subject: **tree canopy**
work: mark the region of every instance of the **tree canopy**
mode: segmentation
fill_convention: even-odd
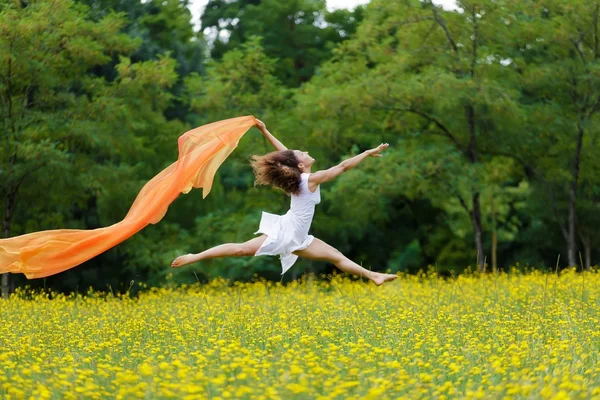
[[[492,0],[458,1],[456,10],[445,10],[428,0],[374,1],[353,10],[328,11],[324,0],[210,0],[201,19],[202,32],[194,32],[188,1],[42,0],[0,0],[0,114],[2,118],[2,150],[0,154],[0,204],[4,237],[57,228],[95,229],[121,220],[144,183],[177,157],[177,137],[194,126],[251,113],[266,122],[270,130],[290,148],[307,149],[317,160],[315,168],[326,168],[384,141],[392,147],[380,161],[369,160],[324,187],[313,225],[313,233],[368,268],[414,273],[431,267],[442,273],[517,267],[554,268],[559,254],[562,266],[582,264],[586,269],[597,263],[596,230],[600,199],[597,120],[600,107],[600,83],[598,27],[599,5],[586,1]],[[290,199],[279,191],[254,187],[249,158],[272,150],[257,130],[250,131],[220,170],[211,195],[204,200],[194,191],[176,200],[163,220],[84,265],[43,282],[26,282],[62,290],[84,290],[89,287],[118,290],[140,280],[152,285],[222,276],[234,279],[250,279],[256,275],[280,280],[280,266],[276,258],[244,258],[210,261],[174,272],[168,267],[175,256],[226,242],[250,240],[257,229],[261,211],[286,213]],[[303,260],[283,280],[293,279],[305,271],[318,273],[331,271],[331,265]],[[23,277],[13,276],[12,286],[26,283]]]

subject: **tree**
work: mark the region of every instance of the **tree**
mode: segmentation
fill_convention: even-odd
[[[0,13],[0,48],[2,53],[7,55],[0,67],[0,95],[2,100],[0,107],[3,123],[3,139],[5,150],[2,155],[2,194],[4,202],[3,235],[7,238],[11,233],[11,226],[17,205],[19,191],[32,175],[51,165],[59,168],[68,165],[68,157],[64,150],[68,143],[78,143],[81,125],[70,132],[61,132],[61,128],[70,123],[75,126],[83,112],[75,100],[77,87],[71,87],[77,80],[86,85],[93,85],[93,80],[81,81],[89,66],[107,61],[107,52],[128,48],[131,44],[125,37],[114,35],[123,22],[115,15],[110,15],[97,24],[81,19],[84,12],[67,1],[59,1],[54,4],[39,2],[27,5],[17,2],[5,2]],[[8,295],[8,274],[3,276],[3,297]],[[81,78],[73,81],[64,78],[70,74]],[[90,140],[84,136],[82,141]]]
[[[238,47],[254,36],[263,37],[264,49],[267,56],[277,60],[275,75],[288,87],[296,87],[310,79],[321,63],[331,56],[331,46],[351,36],[362,16],[362,8],[358,7],[354,12],[339,10],[332,13],[327,12],[324,0],[292,0],[288,1],[274,0],[209,0],[201,19],[202,29],[212,29],[216,36],[211,53],[212,58],[219,59],[227,52]]]
[[[521,69],[520,80],[523,86],[523,100],[528,110],[528,129],[535,133],[537,146],[526,155],[536,173],[535,178],[540,188],[546,192],[567,245],[568,265],[578,265],[577,253],[578,219],[582,224],[587,218],[578,218],[578,200],[583,195],[593,193],[588,190],[582,190],[582,176],[587,168],[598,170],[592,155],[586,157],[586,152],[597,145],[597,124],[600,107],[600,50],[598,37],[600,6],[597,2],[579,1],[567,2],[555,1],[545,2],[531,1],[526,5],[519,3],[519,11],[511,21],[516,25],[519,33],[512,47],[514,63]],[[589,256],[590,239],[589,234],[579,235]],[[585,207],[588,211],[592,203],[588,201]]]
[[[324,66],[320,75],[302,90],[299,102],[303,104],[317,103],[319,107],[307,106],[315,119],[332,119],[321,132],[330,141],[337,140],[339,131],[356,133],[347,137],[363,143],[375,134],[391,142],[399,135],[411,135],[420,145],[413,149],[422,156],[420,175],[432,184],[422,195],[431,198],[443,191],[452,198],[469,219],[480,269],[484,268],[485,255],[481,198],[486,182],[486,166],[505,150],[499,136],[503,139],[513,131],[520,118],[515,68],[506,62],[503,53],[507,25],[496,23],[509,13],[500,2],[488,1],[475,3],[457,2],[464,12],[446,12],[429,2],[411,1],[393,2],[373,1],[366,10],[365,17],[354,38],[342,44],[331,61]],[[447,165],[436,162],[433,171],[427,163],[444,154]],[[348,145],[342,139],[340,145]]]
[[[7,55],[0,67],[0,113],[3,117],[3,142],[5,146],[0,159],[0,185],[4,209],[3,224],[4,237],[29,231],[62,227],[95,228],[101,221],[87,211],[91,199],[95,200],[105,189],[107,179],[131,171],[123,160],[129,159],[133,165],[139,154],[144,152],[142,138],[135,138],[132,133],[141,127],[140,120],[149,125],[157,108],[161,114],[171,97],[166,91],[177,77],[173,60],[166,58],[157,61],[133,65],[124,57],[117,66],[116,79],[111,83],[91,73],[92,68],[109,62],[113,54],[125,54],[134,50],[136,43],[126,35],[118,33],[124,24],[122,16],[112,13],[95,22],[87,18],[87,7],[68,0],[49,2],[7,2],[0,11],[0,52]],[[3,276],[3,296],[8,295],[8,274]],[[152,131],[144,129],[147,135]]]
[[[191,73],[204,73],[204,64],[207,52],[206,43],[201,34],[194,32],[188,0],[144,1],[98,0],[77,0],[90,7],[90,17],[94,20],[99,20],[111,11],[123,13],[126,21],[120,31],[139,41],[137,48],[130,56],[133,63],[158,59],[164,55],[168,55],[177,61],[176,71],[179,77],[177,82],[170,90],[174,97],[172,103],[165,112],[168,119],[178,118],[183,121],[188,117],[187,109],[181,101],[184,90],[183,80]],[[119,60],[115,57],[111,63],[96,67],[95,72],[109,80],[114,79],[115,75],[114,67]]]

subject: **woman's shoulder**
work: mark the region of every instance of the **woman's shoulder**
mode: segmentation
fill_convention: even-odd
[[[301,183],[306,184],[308,184],[310,177],[313,174],[311,173],[302,173],[301,176]]]
[[[317,185],[314,191],[311,191],[309,187],[309,180],[311,173],[302,173],[301,176],[301,186],[303,186],[306,190],[308,192],[311,194],[313,194],[319,189],[319,185]]]
[[[299,182],[299,186],[302,187],[306,185],[308,181],[309,174],[305,173],[301,173]]]

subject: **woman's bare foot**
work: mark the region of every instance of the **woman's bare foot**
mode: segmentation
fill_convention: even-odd
[[[376,285],[379,286],[385,282],[396,280],[397,276],[393,274],[388,274],[376,273],[374,277],[371,278]]]
[[[198,261],[194,259],[195,254],[188,254],[177,257],[174,261],[173,260],[171,267],[174,268],[178,268],[196,261]]]

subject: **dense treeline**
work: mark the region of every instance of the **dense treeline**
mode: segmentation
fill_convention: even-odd
[[[176,138],[189,128],[220,119],[249,114],[259,116],[288,147],[310,150],[320,169],[383,141],[393,145],[382,160],[367,162],[323,188],[323,199],[314,221],[313,233],[369,268],[413,272],[433,264],[439,271],[519,266],[552,267],[561,253],[561,265],[594,265],[600,196],[597,122],[600,109],[600,50],[598,31],[600,4],[592,1],[524,0],[458,1],[459,10],[447,11],[426,0],[376,0],[355,10],[328,12],[322,0],[210,0],[201,22],[207,37],[194,31],[187,1],[45,0],[0,0],[0,113],[2,117],[0,163],[0,207],[4,237],[57,228],[92,229],[121,221],[142,185],[177,157]],[[177,198],[164,219],[111,250],[70,271],[32,284],[51,286],[59,290],[122,289],[139,280],[155,286],[168,280],[193,281],[218,275],[246,280],[255,274],[279,280],[280,265],[275,258],[213,260],[174,272],[168,267],[175,256],[225,242],[248,240],[257,228],[261,210],[285,213],[290,199],[277,190],[254,188],[249,156],[271,150],[257,130],[251,130],[220,170],[211,195],[203,201],[198,190]],[[331,266],[305,261],[297,264],[286,280],[304,271],[325,272]],[[12,286],[25,283],[23,276],[11,276]]]

